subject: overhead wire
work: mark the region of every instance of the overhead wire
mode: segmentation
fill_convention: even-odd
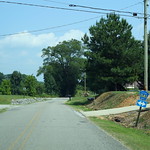
[[[71,23],[57,26],[46,28],[34,30],[32,30],[24,32],[14,33],[6,34],[2,34],[0,35],[1,37],[14,35],[19,34],[23,34],[32,33],[44,31],[54,29],[60,28],[73,25],[76,24],[77,24],[81,23],[86,22],[93,19],[99,18],[101,16],[96,16],[98,17],[95,17],[83,20]]]
[[[84,10],[78,9],[73,9],[69,8],[57,7],[45,5],[34,4],[28,3],[16,2],[4,1],[0,1],[0,3],[14,4],[19,5],[30,6],[34,7],[49,8],[53,9],[66,10],[73,11],[84,12],[89,13],[102,14],[106,14],[108,13],[93,11]]]
[[[15,2],[7,1],[0,1],[0,3],[6,3],[11,4],[22,5],[36,7],[46,8],[57,9],[66,10],[73,11],[84,12],[88,13],[103,14],[107,14],[111,12],[109,11],[117,12],[121,14],[118,15],[129,17],[134,17],[139,19],[144,17],[139,17],[132,15],[134,16],[122,14],[121,13],[127,13],[134,14],[134,12],[128,12],[115,10],[111,9],[107,9],[97,8],[86,6],[78,5],[70,4],[70,6],[74,6],[72,7],[76,6],[84,8],[95,9],[103,11],[108,11],[108,12],[92,11],[80,9],[73,9],[69,8],[57,7],[45,5],[34,4],[28,3]],[[141,14],[143,13],[139,13],[137,14]]]
[[[78,7],[91,9],[98,10],[107,11],[121,13],[130,14],[134,14],[135,13],[140,15],[144,15],[144,13],[135,12],[125,11],[118,10],[112,9],[110,9],[99,8],[87,6],[72,4],[68,5],[71,7]]]
[[[124,10],[135,6],[143,3],[144,2],[139,2],[126,7],[119,10],[109,9],[98,8],[86,6],[79,5],[66,3],[52,0],[42,0],[45,1],[55,3],[66,5],[67,5],[75,7],[79,7],[93,9],[107,11],[117,12],[122,13],[137,14],[144,15],[144,13],[134,12],[124,11],[120,11],[123,10]]]
[[[0,1],[0,3],[4,3],[13,4],[22,5],[31,6],[38,7],[49,8],[58,9],[78,11],[89,12],[96,13],[105,14],[105,15],[109,13],[107,12],[108,13],[104,12],[100,12],[90,11],[85,10],[73,9],[58,7],[49,6],[45,5],[41,5],[26,3],[16,2],[4,1]],[[13,33],[8,34],[4,34],[0,35],[1,37],[13,35],[20,34],[24,34],[37,32],[53,29],[59,28],[72,25],[80,23],[91,20],[92,19],[99,18],[97,17],[93,17],[95,18],[91,18],[84,20],[71,23],[57,26],[46,28],[34,30],[29,31],[25,32]],[[132,14],[134,12],[122,11],[110,9],[107,9],[97,8],[86,6],[79,5],[75,5],[76,6],[79,6],[83,8],[93,9],[107,11],[111,11],[121,13],[121,12],[124,13]],[[134,17],[139,19],[144,17],[138,17],[124,14],[120,14],[118,15],[129,17]],[[68,4],[67,5],[69,4],[68,3],[59,2],[51,0],[43,0],[46,1],[58,3],[65,4],[65,5]],[[74,5],[73,3],[68,5]],[[144,14],[142,13],[137,13],[140,14]],[[130,5],[129,7],[131,7]]]
[[[44,1],[54,3],[66,5],[70,5],[70,3],[63,2],[51,0],[41,0]],[[138,2],[136,3],[131,5],[123,8],[119,10],[122,10],[130,8],[143,3],[144,2]]]
[[[130,8],[138,5],[143,3],[144,2],[139,2],[134,4],[133,4],[129,6],[125,7],[119,10],[122,10]]]

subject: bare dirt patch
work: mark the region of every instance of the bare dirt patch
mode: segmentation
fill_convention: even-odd
[[[101,95],[90,104],[86,106],[94,110],[107,109],[112,108],[116,108],[128,106],[136,105],[136,102],[139,98],[138,94],[129,92],[123,93],[105,92],[107,93],[105,93]],[[135,124],[137,119],[138,111],[130,111],[130,112],[118,114],[116,115],[103,116],[99,117],[102,119],[106,119],[111,120],[126,127],[135,127]],[[144,129],[150,136],[150,109],[142,109],[142,112],[141,112],[139,121],[138,126],[139,129]],[[148,101],[150,102],[149,98]]]
[[[118,108],[121,107],[130,106],[135,105],[137,100],[138,100],[139,96],[135,95],[132,95],[130,96],[124,100],[117,106]]]

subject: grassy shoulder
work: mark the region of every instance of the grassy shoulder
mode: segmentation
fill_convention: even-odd
[[[75,97],[71,98],[71,100],[67,101],[66,104],[69,105],[75,109],[75,110],[80,111],[80,110],[85,111],[89,111],[93,109],[91,109],[86,107],[86,104],[89,104],[89,100],[87,98],[89,97]]]
[[[2,113],[8,110],[6,109],[8,108],[2,108],[4,109],[0,109],[0,113]]]
[[[141,129],[133,128],[129,127],[131,126],[124,126],[115,122],[108,118],[102,119],[95,117],[91,117],[90,119],[96,124],[117,139],[122,143],[128,147],[133,150],[149,150],[150,148],[150,143],[149,145],[150,137],[149,123],[149,112],[145,112],[145,116],[143,111],[143,116],[141,115],[139,123],[140,127],[141,125],[140,121],[147,126],[147,128],[143,127]],[[97,99],[92,102],[88,101],[86,97],[78,97],[72,98],[72,100],[67,102],[67,104],[79,111],[81,110],[83,111],[96,110],[113,108],[126,106],[135,105],[136,101],[138,97],[138,93],[136,92],[118,92],[110,91],[112,92],[107,92],[100,95]],[[132,121],[134,121],[134,112],[132,117],[131,113],[130,116],[124,116],[130,118],[131,116]],[[147,120],[146,121],[146,122],[143,121]],[[137,114],[136,117],[137,119]]]
[[[0,104],[11,104],[11,100],[14,99],[20,99],[25,98],[28,96],[18,95],[0,95]]]
[[[90,120],[94,122],[96,125],[100,127],[106,131],[114,137],[120,141],[125,145],[133,150],[149,150],[150,148],[150,143],[149,145],[150,137],[150,132],[148,135],[148,133],[146,134],[143,130],[132,128],[127,128],[120,125],[112,121],[107,120],[103,120],[96,117],[90,117]]]

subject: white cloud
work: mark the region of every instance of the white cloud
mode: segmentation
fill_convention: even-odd
[[[0,44],[1,48],[4,47],[9,47],[13,48],[18,47],[37,47],[46,46],[51,45],[49,46],[54,46],[60,42],[64,41],[65,40],[76,39],[81,40],[81,37],[85,34],[82,31],[78,30],[70,30],[70,31],[66,33],[62,36],[58,37],[53,33],[44,34],[34,35],[30,33],[26,32],[25,34],[19,34],[8,36],[0,40]]]
[[[33,35],[29,33],[25,33],[27,34],[19,34],[8,36],[1,40],[0,41],[1,48],[2,46],[5,47],[5,46],[13,48],[18,47],[23,47],[21,46],[28,47],[33,47],[44,46],[45,44],[47,45],[50,41],[54,42],[56,39],[55,35],[52,33],[47,34]]]
[[[44,34],[34,35],[30,33],[22,34],[17,34],[12,36],[8,36],[0,39],[0,60],[1,68],[0,72],[7,73],[11,73],[15,70],[19,71],[22,73],[28,74],[32,74],[36,75],[36,72],[38,69],[42,64],[42,59],[41,57],[43,48],[47,48],[49,46],[54,46],[61,42],[65,40],[67,41],[68,40],[74,39],[81,40],[81,36],[82,38],[84,34],[82,31],[78,30],[71,30],[61,36],[57,36],[53,33]],[[7,63],[4,61],[7,60]]]

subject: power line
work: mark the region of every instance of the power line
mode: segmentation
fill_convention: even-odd
[[[118,12],[123,13],[127,13],[131,14],[135,17],[137,14],[144,15],[144,13],[134,12],[124,11],[120,11],[122,10],[130,8],[143,3],[144,2],[139,2],[131,5],[123,8],[119,10],[108,9],[96,8],[87,6],[77,5],[66,3],[52,0],[42,0],[45,1],[55,3],[66,5],[72,6],[76,7],[76,6],[85,8],[94,9],[107,11]],[[124,16],[123,14],[122,16]]]
[[[76,24],[77,24],[89,21],[90,20],[95,19],[100,17],[102,16],[99,16],[95,17],[83,20],[71,23],[57,26],[46,28],[34,30],[29,31],[25,32],[14,33],[4,34],[0,35],[1,37],[14,35],[21,34],[33,33],[38,32],[49,30],[53,29],[60,28],[73,25]]]
[[[132,5],[122,8],[121,10],[127,9],[138,5],[143,3],[144,2],[139,2],[137,3],[136,3]]]
[[[108,11],[120,13],[132,14],[133,15],[135,13],[140,15],[144,15],[144,13],[135,12],[125,11],[117,10],[113,9],[109,9],[99,8],[87,6],[79,5],[73,4],[68,5],[71,7],[78,7],[92,9],[97,10]]]
[[[33,4],[29,3],[14,2],[6,1],[0,1],[0,3],[14,4],[19,5],[30,6],[35,7],[48,8],[55,9],[64,10],[73,11],[84,12],[88,13],[103,14],[107,14],[111,12],[106,12],[92,11],[87,10],[75,9],[68,8],[56,7],[44,5]],[[123,14],[123,11],[119,11],[110,9],[106,9],[96,8],[86,6],[77,5],[79,6],[81,7],[92,8],[90,9],[95,9],[99,10],[97,9],[104,11],[111,11],[120,13],[122,12]],[[131,15],[120,14],[118,15],[129,17],[134,17],[140,19],[144,17],[138,17],[135,15],[131,16]],[[72,6],[78,6],[76,5],[72,4],[69,5]],[[135,14],[133,12],[129,12],[131,13]],[[139,12],[138,14],[140,14]]]
[[[55,9],[64,10],[75,11],[82,12],[91,13],[102,14],[106,14],[108,13],[93,11],[84,10],[78,9],[65,8],[61,7],[56,7],[44,5],[33,4],[29,3],[14,2],[6,1],[0,1],[0,3],[4,3],[13,4],[19,5],[30,6],[35,7],[48,8]]]
[[[57,1],[51,0],[43,0],[43,1],[55,3],[60,4],[67,5],[71,5],[69,3]],[[122,10],[130,8],[143,3],[144,2],[140,2],[133,4],[129,6],[125,7],[119,10]]]

